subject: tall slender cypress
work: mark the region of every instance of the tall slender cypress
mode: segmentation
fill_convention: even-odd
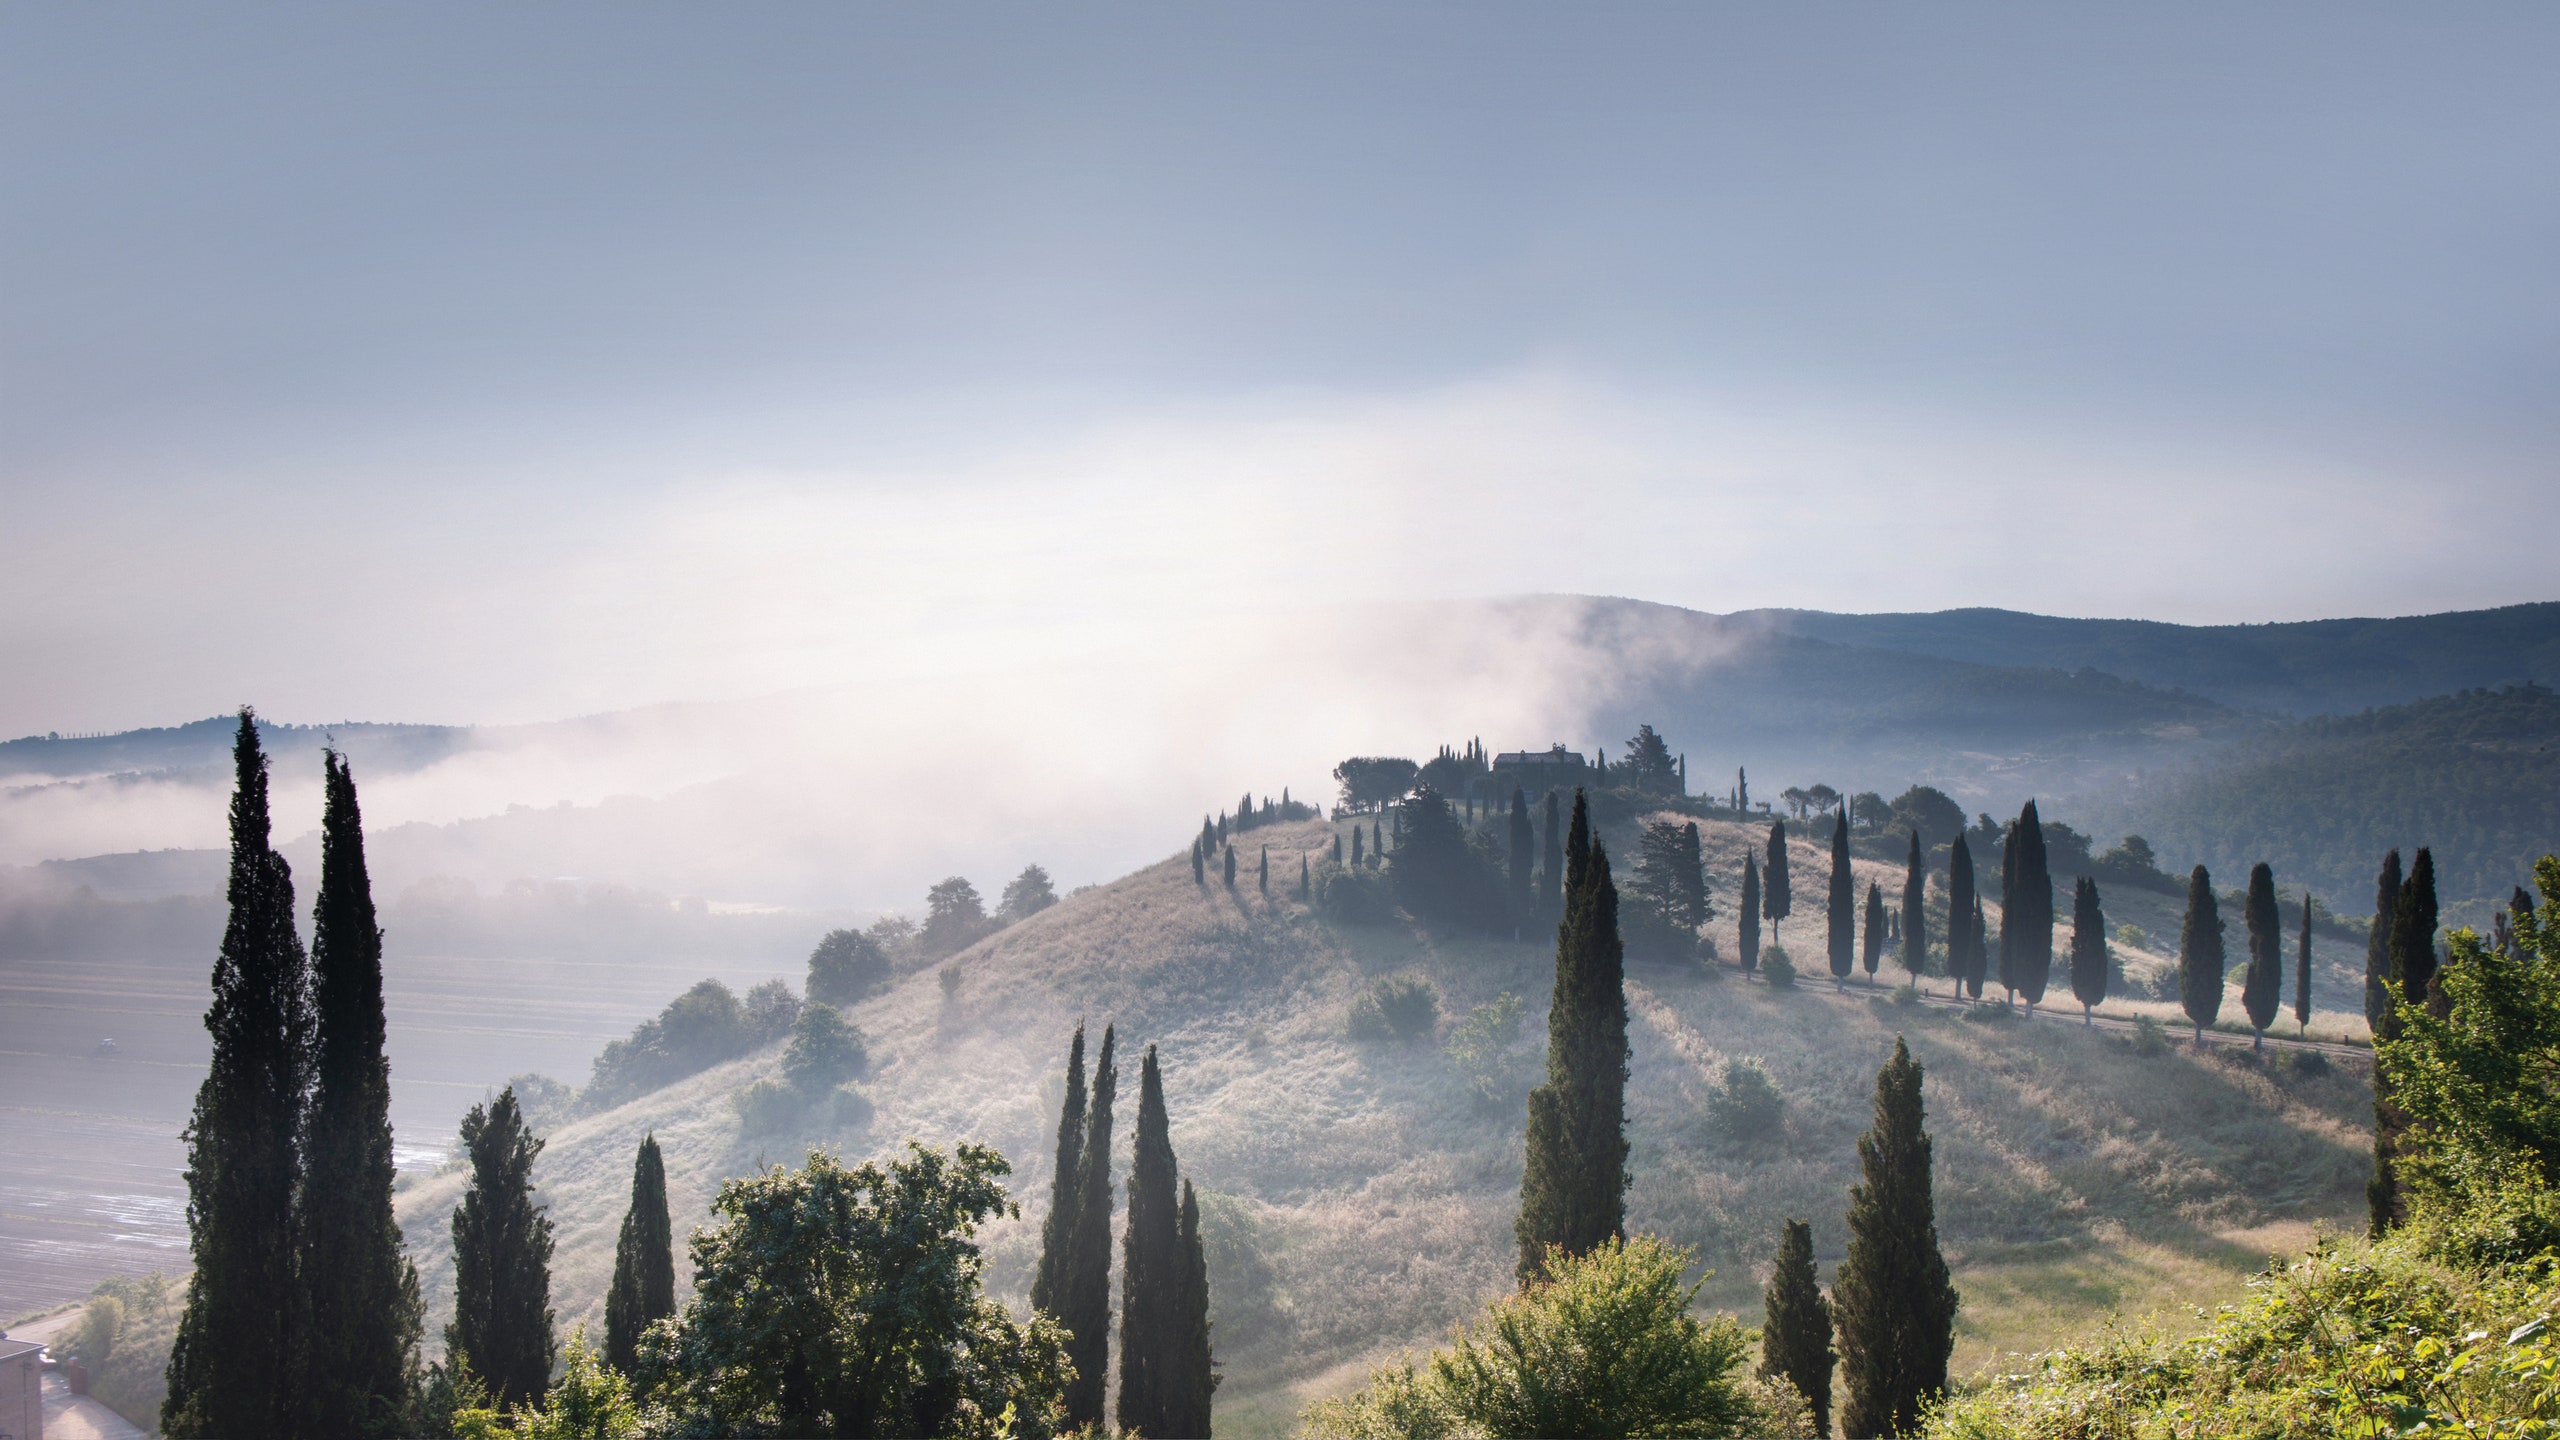
[[[2011,831],[2016,838],[2017,866],[2014,897],[2004,900],[2003,949],[2010,957],[2011,982],[2025,999],[2030,1013],[2047,992],[2052,969],[2054,904],[2048,852],[2036,804],[2029,799]]]
[[[1208,1278],[1197,1197],[1190,1179],[1184,1178],[1177,1245],[1179,1268],[1173,1320],[1173,1374],[1164,1390],[1168,1436],[1211,1437],[1214,1392],[1222,1378],[1216,1368],[1211,1339]]]
[[[626,1375],[637,1373],[640,1338],[650,1326],[674,1313],[674,1271],[671,1230],[662,1153],[652,1134],[645,1135],[635,1153],[631,1198],[618,1239],[614,1273],[606,1304],[606,1360]]]
[[[1624,1091],[1628,1072],[1627,1009],[1623,987],[1623,950],[1617,922],[1617,895],[1604,847],[1591,835],[1585,797],[1577,792],[1566,851],[1566,918],[1560,927],[1555,982],[1549,1017],[1548,1080],[1530,1095],[1521,1213],[1515,1228],[1520,1250],[1518,1273],[1524,1287],[1543,1277],[1550,1246],[1578,1256],[1623,1232],[1627,1147],[1624,1131]]]
[[[1998,951],[1997,976],[2004,990],[2004,1002],[2015,1004],[2017,980],[2014,972],[2011,935],[2019,928],[2015,925],[2019,870],[2020,827],[2012,824],[2004,834],[2000,888],[2003,922]]]
[[[1114,1101],[1116,1093],[1115,1027],[1108,1025],[1095,1064],[1079,1164],[1075,1215],[1054,1315],[1067,1334],[1067,1355],[1076,1372],[1064,1398],[1069,1429],[1103,1423],[1109,1347],[1111,1225],[1114,1191],[1110,1176]]]
[[[2075,880],[2073,927],[2070,956],[2070,975],[2073,994],[2084,1005],[2084,1026],[2090,1025],[2092,1008],[2106,999],[2110,983],[2107,941],[2099,891],[2093,878],[2083,875]]]
[[[1950,924],[1946,945],[1949,974],[1959,998],[1969,989],[1972,998],[1979,999],[1983,989],[1981,934],[1975,923],[1979,910],[1972,859],[1966,835],[1960,830],[1951,842],[1949,874]]]
[[[1826,909],[1828,962],[1836,984],[1851,974],[1856,960],[1855,924],[1856,903],[1848,840],[1846,806],[1837,813],[1830,849],[1831,868]]]
[[[1808,1222],[1788,1218],[1784,1224],[1772,1276],[1764,1295],[1764,1312],[1762,1373],[1785,1380],[1802,1394],[1812,1414],[1815,1434],[1829,1436],[1833,1378],[1838,1359],[1833,1346],[1834,1318],[1831,1305],[1819,1288]]]
[[[2384,973],[2385,1006],[2374,1036],[2377,1045],[2395,1042],[2403,1031],[2395,1006],[2425,1004],[2436,966],[2434,935],[2439,920],[2431,851],[2421,847],[2392,899]],[[2412,1120],[2376,1071],[2375,1174],[2367,1186],[2371,1228],[2376,1237],[2403,1222],[2408,1215],[2397,1177],[2397,1158]]]
[[[1205,865],[1202,848],[1196,838],[1191,848],[1190,863],[1196,885],[1205,887]]]
[[[2191,874],[2180,944],[2179,979],[2182,1006],[2195,1031],[2195,1042],[2201,1046],[2201,1030],[2214,1022],[2223,1001],[2226,964],[2224,929],[2206,866],[2198,864]]]
[[[1910,843],[1899,914],[1899,947],[1901,962],[1915,985],[1925,976],[1927,967],[1926,873],[1923,847],[1916,829],[1910,832]]]
[[[315,1436],[388,1436],[409,1430],[408,1400],[415,1387],[422,1312],[415,1269],[406,1258],[392,1203],[396,1172],[392,1147],[379,929],[370,892],[356,788],[343,757],[325,750],[321,880],[315,907],[311,959],[314,1029],[314,1082],[305,1124],[298,1264],[304,1305],[299,1404],[302,1432]]]
[[[1857,1142],[1863,1179],[1851,1192],[1848,1251],[1835,1274],[1832,1296],[1847,1394],[1840,1419],[1847,1436],[1899,1436],[1915,1433],[1921,1405],[1944,1390],[1958,1300],[1934,1227],[1931,1140],[1923,1127],[1922,1068],[1898,1036],[1894,1052],[1877,1077],[1874,1124]]]
[[[1300,902],[1307,902],[1311,897],[1311,874],[1308,861],[1303,851],[1301,857],[1301,875],[1297,886],[1296,897]]]
[[[2264,1028],[2273,1023],[2280,1009],[2282,986],[2282,929],[2271,868],[2262,861],[2251,869],[2244,908],[2250,958],[2243,985],[2243,1006],[2253,1030],[2253,1049],[2262,1049]]]
[[[161,1427],[172,1437],[295,1434],[295,1359],[305,1353],[296,1323],[296,1218],[301,1134],[312,1061],[313,1022],[307,959],[294,926],[291,871],[269,847],[268,769],[250,709],[242,709],[234,741],[235,791],[230,807],[229,916],[211,978],[212,999],[203,1021],[211,1036],[211,1058],[186,1131],[189,1229],[195,1269],[167,1368]]]
[[[2393,921],[2403,881],[2402,861],[2398,849],[2388,851],[2378,874],[2375,909],[2368,929],[2364,1005],[2369,1027],[2377,1037],[2382,1033],[2390,1007],[2387,984],[2390,976],[2391,941]]]
[[[532,1198],[532,1167],[545,1143],[527,1130],[510,1086],[489,1106],[474,1105],[464,1118],[460,1137],[472,1163],[473,1181],[451,1218],[455,1261],[455,1315],[445,1331],[447,1356],[462,1356],[495,1397],[516,1404],[538,1402],[546,1392],[555,1352],[547,1268],[553,1251],[552,1223]]]
[[[1258,863],[1257,881],[1259,893],[1268,896],[1269,890],[1268,844],[1260,847]]]
[[[1182,1270],[1176,1160],[1169,1140],[1169,1123],[1156,1048],[1151,1044],[1143,1054],[1133,1162],[1128,1182],[1129,1207],[1123,1246],[1120,1379],[1115,1417],[1121,1430],[1151,1436],[1179,1436],[1191,1433],[1172,1426],[1172,1411],[1185,1387],[1178,1320]]]
[[[2431,850],[2420,847],[2395,903],[2391,941],[2391,982],[2397,998],[2411,1005],[2425,1005],[2438,966],[2434,938],[2440,921]]]
[[[1072,1035],[1065,1077],[1061,1114],[1056,1133],[1054,1165],[1049,1208],[1043,1222],[1042,1247],[1030,1298],[1034,1310],[1054,1316],[1059,1313],[1069,1262],[1068,1256],[1076,1219],[1086,1121],[1085,1026],[1080,1018]]]
[[[2307,889],[2303,897],[2301,922],[2296,960],[2294,1010],[2298,1025],[2298,1035],[2307,1037],[2307,1023],[2312,1011],[2311,981],[2312,977],[2312,898]]]
[[[1983,899],[1978,892],[1974,898],[1969,925],[1969,947],[1971,958],[1970,986],[1972,998],[1979,999],[1984,988],[1988,950],[1986,940],[1988,932]]]
[[[1758,969],[1761,944],[1760,927],[1761,886],[1757,854],[1746,851],[1746,869],[1741,884],[1740,908],[1737,918],[1741,969],[1747,974]]]
[[[1232,844],[1224,846],[1223,859],[1223,884],[1230,890],[1234,890],[1236,878],[1236,858]]]
[[[1871,986],[1878,970],[1887,926],[1886,913],[1879,884],[1871,882],[1866,902],[1861,952],[1861,963]]]
[[[1538,912],[1541,918],[1562,916],[1564,827],[1561,822],[1558,794],[1551,788],[1544,798]]]
[[[1535,839],[1524,790],[1515,786],[1510,805],[1508,833],[1508,884],[1515,912],[1524,916],[1530,913],[1534,898],[1532,889],[1535,864]]]
[[[1782,921],[1792,912],[1792,897],[1784,819],[1773,821],[1765,847],[1762,906],[1763,916],[1771,922],[1771,940],[1782,944]]]

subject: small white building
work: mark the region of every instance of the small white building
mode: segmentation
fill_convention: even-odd
[[[43,1407],[40,1362],[44,1346],[38,1342],[9,1339],[0,1334],[0,1434],[11,1440],[43,1440]]]

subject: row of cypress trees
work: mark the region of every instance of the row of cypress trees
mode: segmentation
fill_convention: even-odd
[[[189,1226],[195,1269],[169,1362],[161,1428],[171,1436],[383,1436],[402,1433],[412,1416],[422,1306],[392,1210],[392,1162],[380,958],[353,773],[335,751],[325,752],[322,878],[307,955],[295,930],[290,867],[271,847],[268,767],[251,710],[242,709],[235,741],[227,924],[212,976],[211,1059],[186,1131]]]
[[[1114,1419],[1122,1431],[1149,1435],[1210,1436],[1213,1396],[1219,1380],[1211,1348],[1206,1262],[1195,1187],[1179,1175],[1156,1048],[1144,1051],[1122,1255],[1120,1382]],[[1107,1382],[1113,1108],[1116,1097],[1115,1027],[1107,1026],[1087,1089],[1084,1025],[1079,1021],[1070,1044],[1050,1203],[1031,1297],[1034,1309],[1051,1315],[1067,1333],[1067,1355],[1075,1370],[1064,1401],[1070,1428],[1101,1426]]]

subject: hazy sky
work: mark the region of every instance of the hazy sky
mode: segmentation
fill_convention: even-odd
[[[2546,558],[2560,495],[2560,18],[2552,6],[1406,6],[7,6],[0,29],[0,734],[168,723],[253,699],[282,719],[515,720],[820,682],[902,683],[1203,634],[1319,605],[1543,590],[1617,593],[1718,610],[1777,603],[1868,611],[1973,604],[2218,622],[2555,599]]]

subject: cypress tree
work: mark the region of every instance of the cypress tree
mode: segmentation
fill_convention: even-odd
[[[1856,904],[1848,841],[1845,805],[1836,818],[1831,844],[1831,869],[1826,917],[1829,966],[1836,984],[1853,972],[1856,956],[1855,928]]]
[[[1232,890],[1235,886],[1236,872],[1236,860],[1232,844],[1224,847],[1223,872],[1223,882],[1228,889]]]
[[[1373,819],[1371,841],[1372,866],[1382,863],[1388,847],[1382,819]]]
[[[2436,966],[2433,939],[2438,921],[2431,852],[2421,847],[2392,899],[2383,974],[2386,1002],[2374,1037],[2377,1045],[2396,1041],[2402,1032],[2396,1004],[2424,1005]],[[2371,1230],[2376,1237],[2406,1220],[2406,1207],[2397,1182],[2397,1155],[2412,1121],[2376,1071],[2375,1173],[2368,1186]]]
[[[1802,1394],[1812,1414],[1815,1434],[1827,1436],[1837,1356],[1833,1346],[1834,1319],[1831,1305],[1819,1288],[1808,1223],[1790,1218],[1784,1224],[1773,1273],[1765,1293],[1762,1373],[1787,1381]]]
[[[1923,847],[1916,829],[1910,832],[1910,844],[1898,921],[1899,950],[1902,965],[1909,973],[1915,986],[1926,974],[1927,960],[1926,879]]]
[[[553,1247],[552,1224],[532,1198],[531,1169],[544,1144],[524,1127],[518,1103],[509,1086],[488,1107],[474,1105],[464,1118],[460,1138],[472,1161],[473,1180],[451,1219],[455,1259],[455,1314],[445,1333],[447,1356],[466,1356],[472,1372],[487,1384],[493,1397],[516,1405],[538,1402],[546,1392],[555,1350],[547,1273]]]
[[[1338,831],[1333,834],[1331,844],[1331,860],[1338,865],[1342,864],[1344,859],[1341,835]]]
[[[2182,1007],[2194,1028],[2196,1045],[2201,1045],[2201,1030],[2215,1020],[2223,1000],[2225,965],[2224,927],[2205,865],[2198,865],[2192,870],[2180,945],[2179,978]]]
[[[235,791],[230,807],[229,916],[211,976],[212,999],[203,1021],[211,1036],[211,1059],[183,1139],[188,1149],[188,1219],[195,1268],[168,1364],[161,1426],[171,1437],[293,1434],[295,1361],[303,1352],[295,1302],[296,1205],[304,1108],[312,1061],[313,1024],[308,965],[294,925],[290,868],[269,848],[268,769],[250,709],[242,709],[235,741]]]
[[[1306,857],[1302,851],[1301,858],[1301,874],[1298,884],[1296,898],[1303,903],[1311,898],[1311,871]]]
[[[1532,893],[1535,838],[1523,789],[1515,787],[1510,806],[1508,837],[1508,884],[1515,910],[1523,915],[1530,913],[1535,898]]]
[[[1845,1435],[1898,1436],[1915,1432],[1920,1405],[1944,1390],[1958,1296],[1938,1244],[1932,1190],[1932,1142],[1923,1127],[1922,1070],[1898,1036],[1893,1056],[1878,1073],[1874,1126],[1857,1142],[1863,1179],[1851,1192],[1848,1251],[1835,1276],[1832,1296],[1847,1394],[1840,1421]]]
[[[2010,981],[2027,1002],[2030,1017],[2048,989],[2052,966],[2054,905],[2048,853],[2036,805],[2028,800],[2011,832],[2016,842],[2017,866],[2014,896],[2004,899],[2003,950],[2010,958]]]
[[[1205,888],[1205,867],[1202,850],[1196,838],[1191,848],[1190,863],[1196,885]]]
[[[1969,843],[1961,830],[1951,842],[1949,878],[1950,904],[1950,926],[1946,945],[1949,974],[1959,999],[1969,990],[1972,998],[1979,999],[1982,992],[1981,937],[1975,923],[1979,912]]]
[[[1747,974],[1757,970],[1760,952],[1760,922],[1761,888],[1757,854],[1746,851],[1746,870],[1742,881],[1738,925],[1741,969]]]
[[[312,1436],[386,1436],[406,1430],[422,1316],[415,1270],[404,1256],[401,1231],[393,1213],[393,1160],[381,969],[381,938],[370,893],[356,788],[343,757],[325,750],[321,886],[315,904],[311,961],[314,1032],[313,1086],[305,1123],[298,1266],[302,1279],[304,1343],[299,1391],[302,1430]]]
[[[2312,1010],[2311,984],[2312,968],[2312,925],[2311,894],[2306,890],[2303,898],[2301,923],[2296,961],[2294,1010],[2298,1025],[2298,1036],[2307,1036],[2307,1023]]]
[[[2244,977],[2243,1006],[2253,1030],[2253,1049],[2262,1049],[2264,1029],[2274,1022],[2280,1007],[2282,984],[2282,932],[2271,868],[2262,861],[2251,869],[2245,904],[2245,919],[2248,933],[2249,965]]]
[[[1352,839],[1350,864],[1353,869],[1361,868],[1364,863],[1363,855],[1365,840],[1365,831],[1355,823],[1350,834]]]
[[[1258,864],[1258,891],[1267,897],[1269,890],[1268,845],[1261,846]]]
[[[1782,941],[1782,920],[1791,914],[1792,899],[1784,821],[1780,819],[1773,822],[1767,841],[1764,865],[1762,906],[1764,917],[1771,922],[1772,941]]]
[[[1184,1178],[1177,1249],[1180,1266],[1173,1327],[1175,1341],[1173,1382],[1166,1397],[1167,1436],[1211,1437],[1214,1392],[1223,1377],[1217,1372],[1211,1342],[1208,1277],[1198,1203],[1191,1180]]]
[[[2440,921],[2431,851],[2420,847],[2394,906],[2390,979],[2397,998],[2411,1005],[2426,1005],[2438,964],[2433,940]]]
[[[2011,940],[2016,914],[2014,907],[2017,901],[2020,833],[2019,827],[2013,825],[2004,833],[2000,889],[2000,898],[2003,909],[2003,925],[1998,948],[1998,978],[2004,990],[2004,1003],[2015,1004],[2017,984],[2013,969]]]
[[[1979,999],[1985,983],[1987,949],[1986,938],[1988,933],[1983,900],[1978,892],[1974,898],[1969,931],[1969,946],[1972,968],[1971,981],[1972,998]]]
[[[1886,913],[1879,884],[1871,882],[1866,903],[1861,962],[1871,986],[1878,969],[1887,926]]]
[[[1557,917],[1560,923],[1562,913],[1563,839],[1564,835],[1557,793],[1551,789],[1546,794],[1543,805],[1543,823],[1541,835],[1541,869],[1539,887],[1538,913],[1543,917]]]
[[[1068,1429],[1100,1425],[1103,1421],[1108,1359],[1110,1304],[1109,1285],[1113,1188],[1110,1176],[1114,1101],[1116,1093],[1115,1028],[1107,1025],[1094,1070],[1078,1172],[1076,1211],[1054,1316],[1067,1334],[1067,1355],[1076,1372],[1064,1397]]]
[[[614,1273],[606,1304],[606,1360],[628,1376],[637,1372],[640,1337],[653,1323],[674,1313],[674,1270],[671,1229],[662,1156],[653,1134],[648,1134],[636,1149],[630,1205],[623,1220],[617,1247]]]
[[[1628,1146],[1624,1136],[1624,1090],[1628,1071],[1627,1010],[1623,988],[1623,951],[1617,923],[1617,896],[1604,847],[1591,836],[1585,796],[1577,791],[1566,853],[1566,912],[1559,934],[1554,990],[1549,1017],[1548,1080],[1530,1095],[1521,1213],[1515,1228],[1520,1248],[1518,1274],[1524,1288],[1543,1276],[1550,1246],[1577,1255],[1622,1234]]]
[[[2084,1005],[2084,1026],[2091,1025],[2091,1009],[2106,998],[2110,982],[2104,918],[2097,885],[2092,877],[2080,876],[2075,883],[2070,975],[2074,996]]]
[[[1085,1026],[1080,1018],[1073,1032],[1067,1064],[1061,1113],[1057,1129],[1050,1204],[1042,1226],[1042,1247],[1030,1298],[1033,1309],[1055,1317],[1060,1311],[1076,1218],[1086,1121]]]
[[[2396,848],[2387,853],[2378,875],[2375,907],[2368,931],[2364,1007],[2369,1026],[2376,1037],[2382,1033],[2390,1008],[2387,985],[2390,973],[2392,923],[2403,881],[2401,856]]]
[[[1151,1044],[1143,1054],[1133,1162],[1128,1183],[1129,1208],[1123,1246],[1120,1380],[1115,1417],[1121,1430],[1152,1436],[1177,1436],[1191,1433],[1173,1426],[1173,1413],[1187,1384],[1180,1358],[1184,1338],[1178,1331],[1182,1274],[1176,1159],[1169,1142],[1169,1124],[1156,1049]]]

